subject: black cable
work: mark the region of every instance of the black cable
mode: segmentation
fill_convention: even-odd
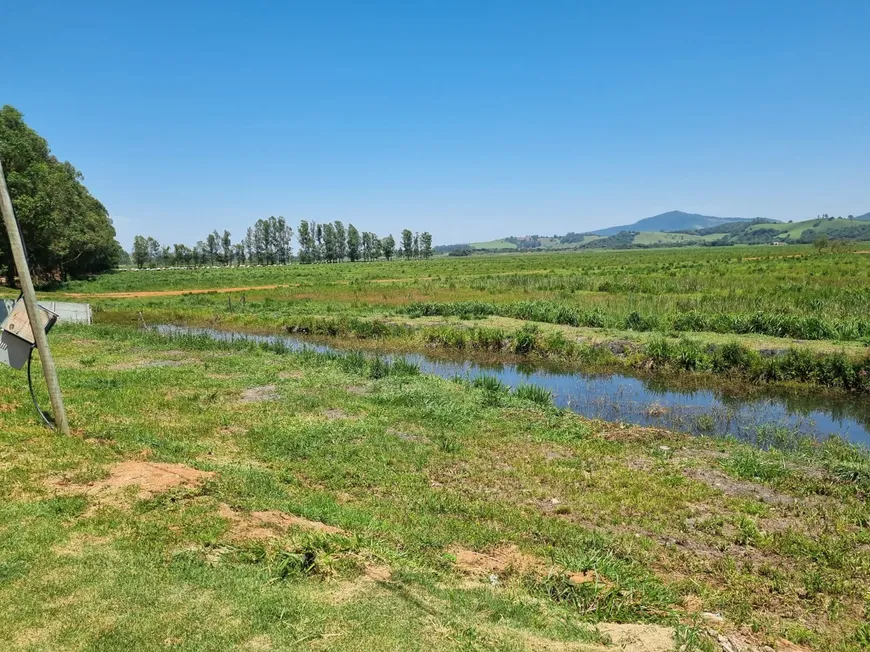
[[[36,347],[35,346],[30,349],[27,366],[27,374],[29,389],[33,404],[46,426],[52,429],[56,429],[56,424],[52,417],[41,409],[36,398],[33,385],[31,372],[32,354]]]

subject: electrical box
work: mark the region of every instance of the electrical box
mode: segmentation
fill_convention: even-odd
[[[0,331],[0,363],[5,364],[15,369],[20,369],[26,364],[35,342],[33,334],[32,325],[29,321],[23,301],[19,300],[14,306],[2,325],[2,331]],[[57,314],[39,305],[42,325],[47,333],[57,321]]]

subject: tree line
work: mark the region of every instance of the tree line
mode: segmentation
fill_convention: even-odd
[[[346,226],[340,221],[320,223],[302,219],[295,233],[299,252],[294,258],[292,248],[294,231],[282,216],[259,219],[247,230],[244,237],[234,242],[229,231],[213,231],[191,248],[183,244],[161,245],[155,238],[138,235],[134,239],[130,260],[137,268],[177,266],[191,267],[224,265],[284,265],[295,261],[302,264],[385,260],[389,261],[395,258],[414,259],[429,259],[433,254],[432,237],[428,232],[416,233],[404,228],[399,244],[391,235],[381,238],[372,232],[360,231],[351,223]]]
[[[112,269],[122,260],[123,250],[115,238],[115,231],[106,209],[84,186],[82,174],[69,162],[61,161],[52,154],[47,141],[25,123],[22,113],[7,104],[0,109],[0,155],[13,205],[28,252],[29,267],[37,282],[45,284],[93,275]],[[8,286],[14,286],[17,273],[5,229],[0,221],[0,273]]]

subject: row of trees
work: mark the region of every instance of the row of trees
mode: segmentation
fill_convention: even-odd
[[[7,104],[0,109],[0,154],[9,190],[28,253],[31,270],[38,282],[46,283],[84,277],[113,269],[121,260],[123,251],[115,238],[115,230],[104,206],[92,196],[82,182],[83,176],[72,164],[58,160],[51,152],[48,143],[24,122],[22,114]],[[15,284],[16,270],[5,230],[0,221],[0,273],[9,287]]]
[[[138,236],[134,238],[131,260],[140,269],[147,266],[260,265],[288,264],[293,260],[291,243],[294,234],[284,217],[271,217],[259,220],[247,229],[245,237],[241,241],[233,243],[230,231],[215,231],[192,247],[181,244],[163,246],[152,237]],[[324,262],[391,260],[395,257],[409,259],[429,259],[432,254],[432,236],[428,232],[414,233],[407,229],[403,230],[398,246],[392,234],[380,239],[374,232],[360,231],[351,223],[346,227],[341,221],[323,223],[301,220],[296,235],[299,249],[297,261],[304,264]]]

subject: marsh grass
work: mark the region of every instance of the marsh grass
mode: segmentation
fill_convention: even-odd
[[[545,388],[534,385],[520,385],[513,391],[518,398],[543,406],[549,406],[553,405],[553,397],[551,392]]]

